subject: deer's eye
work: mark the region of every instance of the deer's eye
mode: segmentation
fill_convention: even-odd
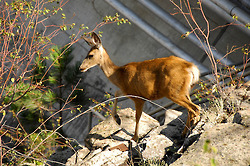
[[[89,60],[90,59],[93,58],[94,55],[88,55]]]

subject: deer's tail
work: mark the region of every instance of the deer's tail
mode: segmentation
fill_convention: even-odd
[[[199,81],[200,72],[197,66],[196,65],[192,65],[189,71],[191,75],[191,79],[190,86],[191,86]]]

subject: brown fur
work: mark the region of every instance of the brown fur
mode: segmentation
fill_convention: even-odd
[[[80,70],[84,71],[98,64],[100,67],[111,82],[121,89],[121,92],[117,92],[115,96],[122,94],[139,96],[150,100],[154,100],[166,97],[178,104],[188,109],[188,114],[189,114],[183,134],[184,137],[191,126],[192,125],[197,123],[199,119],[199,107],[190,100],[189,91],[193,83],[197,82],[199,75],[199,70],[194,64],[186,61],[178,57],[173,56],[144,61],[142,62],[132,62],[120,67],[115,65],[111,60],[105,49],[102,46],[100,38],[93,32],[91,40],[90,38],[84,38],[92,47],[87,56],[80,67]],[[135,104],[136,110],[136,126],[133,140],[137,141],[139,137],[138,136],[139,122],[141,115],[143,106],[145,101],[141,99],[131,97]],[[116,110],[117,99],[115,100],[115,108],[112,112],[112,115],[118,124],[120,123],[119,115],[118,117]],[[89,56],[93,54],[93,58]]]

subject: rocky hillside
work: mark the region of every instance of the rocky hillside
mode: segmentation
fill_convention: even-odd
[[[133,135],[135,123],[135,112],[131,109],[125,109],[118,112],[122,120],[121,126],[116,125],[111,117],[95,126],[91,131],[85,141],[87,146],[80,149],[67,160],[66,165],[98,166],[123,165],[143,165],[157,163],[160,165],[187,166],[201,165],[200,166],[214,165],[227,166],[246,166],[250,164],[250,148],[249,144],[250,136],[250,84],[245,84],[239,88],[227,89],[224,96],[202,111],[202,119],[193,130],[191,134],[186,139],[181,139],[180,135],[184,127],[185,115],[180,112],[173,110],[166,111],[165,121],[164,125],[160,126],[159,122],[146,114],[143,114],[140,123],[140,132],[139,134],[141,139],[139,143],[131,141]]]

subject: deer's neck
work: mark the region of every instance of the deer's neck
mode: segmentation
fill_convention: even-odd
[[[104,58],[103,56],[103,61],[100,65],[101,68],[106,76],[110,79],[113,78],[110,76],[113,76],[116,71],[119,67],[114,64],[105,50],[104,50],[103,54]]]

